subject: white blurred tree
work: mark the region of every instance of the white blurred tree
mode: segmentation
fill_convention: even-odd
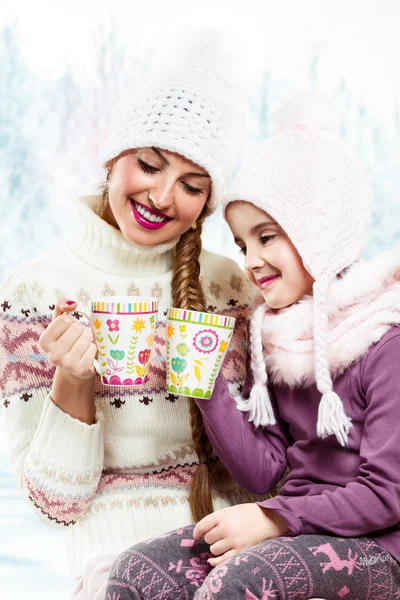
[[[44,199],[45,182],[37,176],[37,163],[35,153],[35,143],[40,137],[40,127],[34,111],[35,99],[37,91],[35,87],[36,83],[23,61],[15,34],[15,28],[12,24],[0,30],[0,188],[0,238],[1,242],[0,265],[0,275],[14,264],[36,254],[41,246],[39,242],[40,235],[38,229],[27,225],[34,223],[43,223],[47,214],[47,205]]]

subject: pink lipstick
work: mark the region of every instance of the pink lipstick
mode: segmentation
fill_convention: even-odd
[[[273,283],[273,282],[281,276],[277,275],[269,275],[271,276],[266,276],[259,279],[257,282],[259,286],[262,290],[265,289]]]
[[[133,214],[138,224],[147,229],[153,230],[160,229],[170,221],[173,219],[164,214],[138,202],[135,200],[130,199],[130,202]]]

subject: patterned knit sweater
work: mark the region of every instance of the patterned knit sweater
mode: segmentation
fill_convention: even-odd
[[[70,568],[74,575],[80,576],[87,559],[104,554],[117,553],[140,541],[186,525],[192,521],[188,501],[189,488],[198,460],[191,439],[187,398],[165,392],[165,317],[167,307],[172,306],[171,291],[172,243],[144,248],[128,243],[121,233],[101,219],[96,212],[98,197],[88,197],[80,201],[81,231],[75,238],[54,251],[17,268],[2,284],[0,290],[0,397],[17,484],[37,515],[48,524],[65,529]],[[159,298],[159,321],[157,325],[148,382],[143,390],[114,390],[96,382],[96,423],[89,426],[65,413],[52,402],[50,392],[55,369],[39,349],[38,338],[50,321],[56,299],[62,295],[79,302],[75,318],[84,320],[78,308],[88,309],[90,298],[108,295],[150,295]],[[234,261],[203,250],[201,257],[201,276],[209,311],[236,317],[236,325],[232,342],[222,370],[234,394],[245,377],[247,305],[251,294],[243,273]],[[216,508],[227,504],[221,497],[216,497]]]

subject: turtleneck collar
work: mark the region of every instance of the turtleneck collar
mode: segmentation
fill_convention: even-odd
[[[173,249],[179,241],[177,237],[165,243],[154,246],[140,246],[126,240],[120,231],[110,225],[98,215],[101,196],[88,196],[80,199],[78,208],[79,216],[80,230],[70,243],[71,249],[85,262],[102,271],[116,275],[127,275],[137,277],[150,277],[164,274],[172,268],[172,261]]]

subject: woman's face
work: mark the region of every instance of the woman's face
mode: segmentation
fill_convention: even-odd
[[[109,205],[104,217],[108,222],[118,228],[128,241],[144,246],[159,244],[180,236],[193,225],[201,212],[211,191],[211,179],[206,171],[178,154],[152,147],[132,150],[122,153],[112,166],[109,182]]]

